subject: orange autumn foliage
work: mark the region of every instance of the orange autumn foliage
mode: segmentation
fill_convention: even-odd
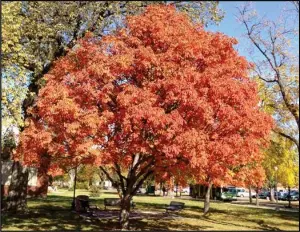
[[[20,144],[15,157],[29,165],[39,165],[41,155],[47,152],[51,157],[52,165],[63,167],[70,166],[80,163],[91,163],[101,165],[119,165],[123,171],[132,169],[134,156],[139,154],[136,170],[136,181],[149,171],[162,175],[191,174],[199,181],[206,182],[208,178],[217,184],[231,179],[231,168],[237,166],[260,160],[261,156],[259,151],[272,126],[272,118],[258,109],[257,85],[248,78],[249,63],[233,47],[238,41],[223,34],[205,31],[201,25],[193,25],[186,15],[177,12],[173,6],[149,6],[142,15],[128,17],[124,28],[115,33],[99,39],[90,34],[78,42],[78,45],[65,56],[57,61],[54,67],[44,78],[48,81],[38,94],[37,107],[31,110],[35,116],[28,121],[29,126],[21,133]]]
[[[244,166],[237,171],[235,176],[231,180],[230,184],[237,186],[242,186],[247,188],[251,187],[249,186],[256,188],[254,189],[259,189],[263,187],[265,183],[266,176],[265,171],[261,164],[256,164],[254,165]]]

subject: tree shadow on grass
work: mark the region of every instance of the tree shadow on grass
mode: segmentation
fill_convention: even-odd
[[[6,225],[13,225],[14,228],[21,230],[54,230],[58,231],[67,230],[93,230],[97,231],[102,230],[119,230],[119,224],[117,219],[109,220],[103,220],[102,218],[96,219],[98,218],[93,219],[93,218],[86,220],[79,217],[79,215],[69,212],[56,212],[54,216],[52,212],[46,212],[42,210],[36,213],[13,215],[7,216],[5,220],[4,219]],[[176,224],[176,220],[172,219],[166,219],[162,218],[157,220],[153,218],[143,218],[140,220],[134,219],[130,219],[130,229],[139,230],[173,230],[179,227],[182,230],[200,230],[212,228],[207,226],[189,225],[188,223],[184,223]],[[5,225],[4,226],[3,231],[5,231]]]
[[[227,210],[211,209],[210,211],[210,215],[213,215],[217,213],[219,216],[223,214],[224,218],[228,218],[230,217],[238,219],[239,222],[244,221],[246,221],[244,225],[239,224],[232,222],[211,219],[210,216],[197,215],[191,214],[187,212],[186,211],[181,213],[181,216],[187,219],[188,220],[189,218],[194,219],[201,220],[213,223],[213,224],[217,224],[229,226],[245,227],[246,228],[252,229],[269,230],[276,231],[280,230],[279,228],[273,225],[268,225],[266,221],[261,219],[253,219],[247,218],[247,215],[251,214],[251,212],[246,213],[247,212],[247,210],[244,215],[243,213],[232,210]],[[268,217],[276,217],[287,220],[295,222],[299,224],[299,213],[289,212],[277,212],[270,210],[264,210],[258,209],[259,213],[264,214],[269,214],[270,216]],[[250,226],[246,224],[246,222],[251,222],[256,224],[258,226]],[[285,225],[296,226],[294,223],[286,222],[285,221]],[[277,223],[271,222],[276,225],[280,223]],[[188,207],[192,209],[196,207]],[[256,212],[252,210],[251,208],[251,211]]]
[[[109,191],[103,191],[103,194],[112,194],[118,196],[118,193],[117,192]]]
[[[119,224],[117,220],[111,220],[95,219],[85,220],[81,218],[76,214],[72,213],[70,209],[73,197],[63,196],[55,196],[51,195],[44,199],[28,199],[30,206],[29,213],[25,214],[4,214],[2,223],[4,232],[10,226],[22,230],[83,230],[118,230]],[[201,226],[201,220],[217,225],[222,225],[230,227],[244,227],[249,229],[272,230],[280,230],[275,226],[279,224],[269,225],[263,220],[246,218],[248,214],[265,214],[269,217],[276,217],[291,221],[290,226],[296,226],[292,222],[299,222],[299,213],[268,210],[266,209],[244,208],[224,210],[211,207],[211,214],[217,214],[222,217],[226,218],[228,216],[234,218],[239,218],[239,221],[252,222],[253,226],[238,224],[230,221],[216,220],[211,217],[205,217],[201,214],[203,207],[196,205],[187,205],[183,211],[179,213],[180,219],[150,218],[134,219],[130,219],[131,229],[142,230],[206,230],[212,229],[215,227],[205,226]],[[136,202],[137,210],[147,210],[159,213],[165,211],[166,202],[157,202],[153,203],[145,202]],[[100,208],[104,206],[102,198],[91,199],[91,204],[95,204]],[[199,225],[194,225],[184,222],[190,219],[200,221]]]
[[[203,230],[207,229],[208,230],[212,228],[214,228],[209,226],[192,225],[185,223],[182,221],[180,221],[180,225],[178,224],[172,223],[176,221],[174,219],[173,221],[167,220],[146,220],[148,221],[142,220],[137,220],[133,221],[130,221],[130,229],[133,230],[148,230],[163,231],[176,230],[180,229],[182,231],[196,231]]]
[[[5,231],[6,227],[5,225],[11,225],[15,228],[22,230],[54,230],[58,231],[67,230],[81,230],[85,229],[94,230],[108,230],[117,229],[119,225],[117,221],[115,222],[110,221],[88,220],[81,219],[78,215],[71,212],[57,212],[54,214],[51,212],[46,212],[42,210],[38,212],[32,212],[28,215],[7,215],[3,221],[3,231]]]
[[[252,229],[258,230],[256,229],[266,230],[270,230],[272,231],[277,230],[275,231],[280,230],[280,229],[276,227],[272,227],[265,224],[263,220],[246,220],[249,221],[256,222],[257,226],[251,226],[238,224],[230,222],[228,222],[217,220],[210,219],[209,217],[203,217],[205,216],[201,217],[201,220],[209,222],[215,224],[223,225],[233,227],[242,227]]]

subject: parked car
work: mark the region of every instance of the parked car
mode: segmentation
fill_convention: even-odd
[[[182,189],[182,193],[186,193],[189,194],[190,193],[190,189],[191,188],[187,187]]]
[[[295,200],[299,200],[299,192],[297,191],[291,191],[290,194],[290,196],[289,195],[289,193],[288,192],[284,193],[284,194],[281,198],[281,200],[286,201],[287,201],[289,200],[289,196],[291,200],[291,201]]]
[[[269,190],[268,193],[267,197],[270,199],[271,195],[271,192]],[[274,196],[275,200],[277,197],[277,193],[278,192],[274,191]]]
[[[221,199],[225,201],[228,201],[237,200],[237,189],[235,188],[227,188],[221,195]]]
[[[190,192],[190,188],[188,187],[184,187],[186,188],[182,188],[181,193],[185,193],[189,194]],[[178,189],[175,187],[174,186],[174,190],[175,194],[178,190],[179,193],[179,186]]]
[[[287,201],[289,200],[289,198],[292,200],[290,201],[295,201],[299,200],[299,192],[297,191],[291,191],[290,193],[290,197],[289,195],[288,193],[285,193],[282,199],[282,200]]]
[[[278,193],[278,200],[284,200],[282,199],[286,196],[284,195],[287,195],[287,192],[282,190],[281,189]]]
[[[266,198],[270,196],[270,192],[267,191],[263,191],[258,194],[258,198],[263,199],[268,199]]]
[[[291,200],[294,201],[299,201],[299,192],[294,192],[293,196],[291,193]]]
[[[279,199],[279,200],[286,201],[288,200],[288,193],[284,193]]]
[[[237,192],[237,197],[249,197],[250,195],[249,191],[247,189],[243,188],[236,188]],[[256,192],[252,190],[251,193],[252,197],[256,195]]]

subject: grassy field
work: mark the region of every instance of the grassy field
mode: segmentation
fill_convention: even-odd
[[[235,230],[239,231],[244,230],[299,230],[299,212],[289,212],[277,211],[266,209],[259,209],[237,206],[220,202],[211,203],[211,212],[208,216],[203,216],[203,202],[190,199],[183,199],[177,198],[176,201],[181,201],[185,203],[185,209],[176,217],[172,219],[158,218],[154,219],[130,220],[130,230],[231,230]],[[76,214],[71,212],[70,208],[72,200],[72,191],[62,190],[48,195],[47,199],[28,199],[28,212],[16,214],[2,214],[2,231],[17,230],[59,230],[111,230],[118,229],[118,224],[117,220],[107,220],[87,221],[81,218]],[[134,196],[137,211],[149,211],[161,214],[166,210],[162,208],[172,200],[166,197],[154,196]],[[116,193],[106,191],[101,193],[100,197],[91,198],[92,204],[96,204],[101,209],[103,209],[103,198],[113,197],[117,197]],[[82,194],[89,195],[89,191],[77,190],[77,195]]]

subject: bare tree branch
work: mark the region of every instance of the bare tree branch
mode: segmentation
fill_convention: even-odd
[[[283,83],[283,77],[280,71],[280,67],[286,64],[286,56],[283,51],[278,51],[278,48],[281,44],[278,45],[278,37],[282,37],[284,35],[288,35],[294,31],[287,29],[285,25],[281,31],[277,31],[278,25],[274,22],[270,22],[265,26],[268,30],[267,40],[270,41],[270,46],[266,41],[261,34],[263,32],[260,30],[255,32],[255,28],[257,28],[257,25],[262,24],[262,21],[258,22],[253,22],[251,27],[251,22],[247,16],[249,16],[249,11],[246,5],[242,9],[238,9],[241,17],[240,18],[242,23],[245,27],[247,32],[247,36],[253,44],[263,56],[265,58],[271,69],[275,74],[275,78],[270,80],[262,77],[260,68],[257,73],[259,78],[264,81],[270,83],[276,83],[279,88],[279,92],[281,95],[284,103],[289,112],[292,114],[297,124],[299,131],[299,110],[297,106],[292,103],[292,101],[288,95],[288,92]],[[281,56],[282,58],[278,63],[277,56]],[[285,42],[285,39],[281,39],[281,43]]]
[[[297,146],[297,147],[299,151],[299,141],[295,138],[289,135],[288,135],[280,130],[276,129],[272,131],[274,131],[274,132],[290,140],[291,141]]]
[[[113,179],[105,169],[104,167],[100,166],[99,168],[104,172],[107,177],[112,183],[115,187],[118,187],[120,185],[115,181]]]

